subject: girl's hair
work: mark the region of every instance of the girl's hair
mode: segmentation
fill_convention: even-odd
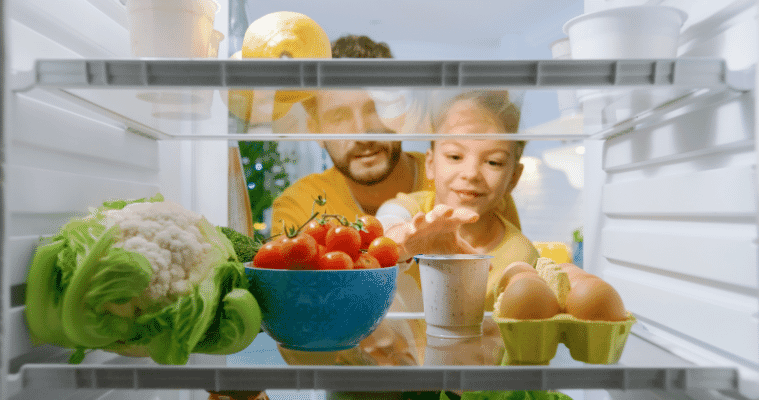
[[[431,122],[433,132],[437,132],[453,105],[459,102],[468,100],[472,101],[480,108],[492,114],[496,121],[500,126],[504,133],[517,133],[518,131],[521,113],[517,106],[509,100],[509,94],[507,90],[495,91],[481,91],[477,90],[464,92],[454,97],[447,102],[442,109],[433,116]],[[519,160],[527,141],[516,141],[516,159]],[[431,145],[434,147],[434,140]]]

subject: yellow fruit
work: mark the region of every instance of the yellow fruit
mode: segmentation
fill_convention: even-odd
[[[307,16],[296,12],[281,11],[268,14],[254,21],[247,29],[244,37],[242,50],[232,55],[231,59],[258,58],[331,58],[331,46],[326,33],[317,23]],[[312,96],[309,91],[297,90],[277,90],[274,96],[271,115],[260,116],[262,111],[266,111],[265,105],[269,96],[258,96],[251,90],[230,90],[227,103],[230,111],[243,120],[249,122],[267,122],[278,119],[287,114],[294,103],[304,100]],[[228,97],[222,92],[222,98]],[[259,91],[262,95],[266,91]]]
[[[281,11],[268,14],[254,21],[247,29],[243,41],[242,58],[331,58],[331,46],[326,33],[317,23],[307,16],[296,12]]]
[[[224,104],[228,107],[229,111],[246,122],[256,123],[261,122],[269,122],[265,120],[270,119],[270,115],[260,116],[253,117],[254,109],[254,90],[231,90],[227,91],[221,90],[220,95]],[[242,52],[240,49],[229,58],[238,60],[242,59]]]

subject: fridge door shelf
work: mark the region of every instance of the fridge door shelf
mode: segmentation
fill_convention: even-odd
[[[604,127],[587,136],[591,139],[608,139],[656,124],[664,120],[673,118],[680,115],[713,105],[720,104],[731,101],[744,94],[746,92],[724,88],[719,89],[694,89],[663,103],[642,111],[631,117]]]
[[[664,103],[667,110],[678,109],[724,92],[730,93],[752,90],[754,71],[728,71],[723,59],[695,58],[678,59],[634,60],[530,60],[488,61],[412,61],[366,59],[344,60],[273,60],[253,59],[243,60],[191,59],[37,60],[34,70],[14,74],[12,85],[16,92],[41,89],[54,93],[122,124],[132,131],[155,139],[236,140],[296,140],[361,139],[361,134],[325,136],[321,134],[297,133],[276,133],[200,135],[175,133],[174,122],[150,116],[151,103],[134,99],[144,90],[194,94],[213,93],[213,101],[219,101],[217,90],[241,88],[275,89],[280,88],[338,89],[373,88],[435,89],[490,88],[507,88],[511,90],[549,90],[590,88],[596,90],[668,89],[688,92]],[[614,136],[661,114],[658,107],[612,126],[606,126],[598,133],[537,132],[528,128],[515,135],[503,135],[498,138],[510,140],[576,140],[588,137],[603,138]],[[436,138],[428,135],[390,135],[386,138],[371,133],[372,140],[428,140]],[[476,138],[488,138],[473,133]]]

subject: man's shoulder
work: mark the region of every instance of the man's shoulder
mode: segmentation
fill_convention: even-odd
[[[313,192],[319,194],[323,192],[327,188],[333,188],[339,184],[339,179],[343,179],[341,175],[332,169],[327,170],[319,173],[313,173],[303,177],[292,183],[284,190],[280,196],[294,196],[292,195],[302,196],[303,192],[309,193]]]

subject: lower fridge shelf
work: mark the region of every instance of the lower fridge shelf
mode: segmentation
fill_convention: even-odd
[[[708,390],[738,393],[740,380],[738,369],[727,366],[699,366],[685,360],[648,341],[643,336],[631,332],[620,363],[612,365],[590,365],[571,360],[565,347],[560,349],[555,360],[546,366],[475,366],[471,365],[387,367],[371,366],[303,366],[263,365],[207,366],[166,366],[147,364],[142,360],[137,364],[126,363],[98,365],[28,364],[22,367],[17,376],[21,390],[90,389],[100,390],[117,389],[131,390],[182,389],[253,391],[272,389],[351,391],[397,391],[450,390],[472,391],[489,390],[549,390],[572,389],[639,390],[671,391]]]
[[[23,377],[25,389],[35,389],[38,385],[47,389],[180,389],[231,390],[235,391],[277,389],[353,391],[490,390],[549,390],[566,389],[649,390],[682,391],[693,389],[706,389],[736,391],[737,371],[728,368],[708,367],[679,368],[614,366],[570,368],[548,367],[474,367],[470,366],[442,367],[387,367],[299,366],[277,367],[222,367],[106,366],[89,367],[60,365],[35,365],[23,368]]]

